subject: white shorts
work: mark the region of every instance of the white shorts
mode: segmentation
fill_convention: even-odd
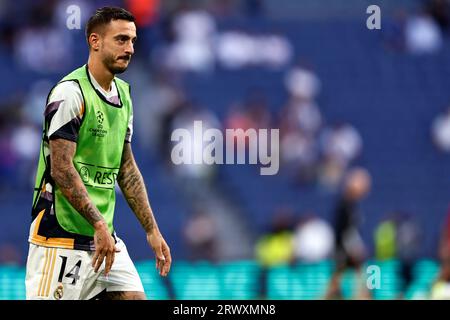
[[[96,274],[92,265],[92,258],[95,252],[57,248],[52,248],[35,245],[30,243],[26,269],[26,300],[89,300],[105,290],[108,292],[115,291],[133,291],[144,292],[140,278],[136,269],[128,254],[125,244],[118,237],[116,247],[121,251],[115,253],[115,259],[108,277],[104,277],[105,260]]]

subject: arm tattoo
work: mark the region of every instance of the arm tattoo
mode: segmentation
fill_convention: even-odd
[[[117,180],[120,187],[130,207],[147,233],[151,232],[157,225],[150,206],[144,181],[135,161],[132,152],[130,143],[125,143],[122,157],[122,161]]]
[[[80,177],[73,164],[72,160],[75,153],[76,145],[74,142],[62,139],[50,140],[51,160],[51,175],[56,184],[60,189],[62,193],[68,200],[73,207],[92,225],[103,219],[100,213],[90,199],[86,189]]]

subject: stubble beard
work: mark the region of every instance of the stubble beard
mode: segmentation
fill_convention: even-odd
[[[104,65],[108,70],[110,72],[114,75],[123,73],[127,69],[128,65],[124,67],[120,67],[115,65],[115,63],[118,61],[112,56],[114,55],[107,55],[102,61]]]

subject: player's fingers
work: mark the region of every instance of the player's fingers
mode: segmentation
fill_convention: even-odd
[[[167,262],[165,262],[162,267],[160,273],[161,276],[167,276],[168,273],[170,269],[170,264]]]
[[[115,257],[115,252],[112,253],[114,253],[112,257],[112,261],[111,265],[114,265]]]
[[[165,265],[166,261],[164,260],[159,260],[159,265],[158,270],[159,268],[159,273],[161,276],[165,276]]]
[[[172,261],[170,249],[166,244],[164,247],[163,254],[164,252],[164,256],[166,261],[170,261],[170,262]]]
[[[159,271],[161,271],[163,267],[165,261],[163,257],[163,259],[159,258],[157,258],[157,263]]]
[[[162,274],[165,276],[169,273],[171,266],[172,260],[170,256],[170,254],[166,259],[163,266]]]
[[[166,260],[165,259],[162,249],[162,246],[160,245],[155,248],[155,254],[158,260],[162,261]]]
[[[163,263],[165,259],[163,254],[162,251],[161,245],[159,245],[154,248],[156,259],[156,268],[161,271],[162,265],[162,261]]]
[[[95,267],[96,261],[98,259],[100,252],[97,248],[93,256],[92,261],[92,267]]]
[[[169,250],[168,246],[165,246],[164,254],[165,256],[165,260],[163,268],[163,275],[167,275],[169,273],[171,265],[172,260],[170,252],[170,248]]]
[[[95,263],[94,268],[94,272],[97,273],[100,267],[103,262],[104,258],[104,255],[100,254],[99,255]]]
[[[172,261],[171,257],[169,257],[166,261],[165,267],[166,269],[166,274],[168,274],[170,270]]]
[[[104,260],[105,256],[105,252],[101,251],[103,252],[100,252],[99,256],[96,262],[96,264],[94,268],[94,272],[97,273]]]
[[[106,277],[108,275],[111,269],[112,265],[114,261],[114,253],[115,255],[114,249],[106,254],[105,272]]]

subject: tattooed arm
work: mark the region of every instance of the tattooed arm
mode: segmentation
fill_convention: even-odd
[[[65,139],[50,140],[51,176],[58,187],[70,203],[95,229],[94,240],[96,249],[92,264],[96,273],[106,257],[105,275],[108,275],[114,260],[114,254],[117,250],[114,246],[114,240],[109,232],[107,225],[101,214],[89,197],[87,190],[73,164],[73,159],[76,149],[76,143]]]
[[[135,161],[132,151],[130,143],[125,143],[123,152],[121,165],[117,181],[129,205],[144,229],[147,235],[147,241],[154,251],[156,256],[156,266],[159,270],[161,275],[166,276],[170,270],[171,260],[170,250],[167,244],[161,234],[158,227],[149,202],[147,193],[143,178]]]

